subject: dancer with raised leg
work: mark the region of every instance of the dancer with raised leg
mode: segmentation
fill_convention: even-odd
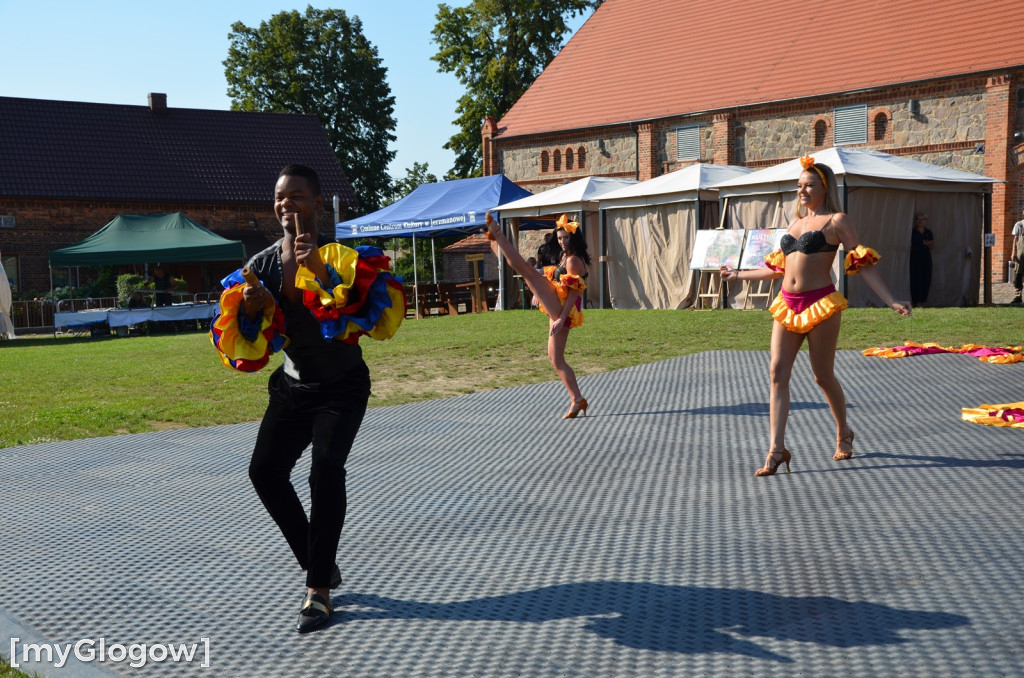
[[[564,353],[570,329],[583,324],[582,293],[586,289],[587,267],[590,261],[585,240],[576,222],[569,222],[565,214],[559,219],[555,234],[562,251],[558,266],[547,266],[542,273],[529,264],[501,231],[500,227],[488,211],[486,217],[487,237],[495,242],[513,269],[520,274],[538,302],[540,310],[549,317],[548,358],[571,398],[570,410],[562,417],[568,419],[576,418],[581,412],[586,415],[589,404],[580,391],[574,370],[566,362]]]
[[[805,155],[801,160],[803,170],[798,179],[796,217],[781,240],[779,248],[764,258],[769,268],[739,271],[726,267],[720,269],[721,279],[765,280],[784,277],[782,290],[769,309],[774,319],[771,341],[770,386],[770,447],[764,466],[754,475],[762,476],[773,475],[784,462],[788,474],[791,455],[785,445],[784,439],[790,404],[790,379],[797,354],[805,338],[808,342],[810,363],[816,382],[823,391],[836,424],[836,447],[833,460],[846,460],[853,456],[854,433],[848,424],[845,394],[833,370],[842,310],[848,307],[847,300],[836,290],[831,277],[832,264],[840,244],[847,250],[845,269],[848,274],[860,273],[865,282],[888,306],[901,315],[911,315],[910,305],[896,301],[873,265],[880,259],[877,252],[862,245],[852,221],[842,211],[835,174],[829,167]]]

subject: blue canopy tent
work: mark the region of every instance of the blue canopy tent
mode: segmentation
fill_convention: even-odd
[[[518,186],[501,174],[483,177],[464,179],[421,185],[404,198],[373,213],[335,224],[337,240],[371,237],[412,237],[415,272],[415,237],[439,237],[476,232],[483,227],[486,212],[500,205],[532,195],[529,191]],[[414,275],[414,288],[418,287],[418,279]]]

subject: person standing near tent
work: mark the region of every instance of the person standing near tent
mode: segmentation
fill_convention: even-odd
[[[370,394],[370,377],[357,340],[364,333],[376,339],[391,338],[406,313],[401,281],[387,272],[388,260],[377,247],[346,248],[319,235],[317,225],[325,209],[317,172],[303,165],[287,165],[280,173],[274,192],[274,211],[283,231],[282,239],[253,257],[246,267],[225,278],[219,317],[214,320],[211,335],[224,363],[246,372],[264,367],[271,352],[283,348],[285,359],[269,378],[269,401],[258,432],[248,471],[258,496],[284,536],[301,568],[306,571],[306,589],[296,628],[301,634],[325,626],[333,611],[329,591],[343,582],[335,560],[346,513],[346,462],[364,416]],[[301,454],[311,444],[309,518],[289,477]]]
[[[1011,260],[1014,264],[1014,270],[1012,282],[1015,292],[1014,296],[1010,303],[1016,305],[1022,304],[1022,290],[1024,290],[1024,218],[1013,225],[1011,235],[1012,239],[1011,252]]]
[[[562,252],[559,262],[540,271],[529,264],[505,236],[488,211],[485,218],[488,238],[496,243],[513,269],[519,273],[536,298],[540,309],[549,319],[548,358],[571,397],[570,409],[562,418],[567,419],[575,418],[582,412],[585,416],[590,403],[581,394],[574,371],[565,360],[564,352],[570,329],[583,324],[582,293],[586,289],[587,267],[590,261],[585,240],[576,222],[569,222],[563,214],[554,233]]]
[[[824,393],[836,424],[836,447],[833,460],[846,460],[853,456],[854,433],[848,424],[845,395],[834,373],[834,363],[842,310],[848,307],[847,300],[836,290],[831,277],[833,261],[840,244],[847,250],[845,269],[848,274],[860,273],[865,282],[888,306],[901,315],[910,316],[911,306],[896,301],[873,265],[880,259],[877,252],[862,245],[853,222],[842,211],[835,174],[829,167],[806,155],[800,160],[803,170],[798,179],[796,213],[777,249],[765,257],[768,268],[738,271],[727,267],[720,268],[721,279],[764,280],[784,277],[782,289],[769,309],[774,319],[771,340],[770,377],[770,447],[764,466],[756,472],[757,476],[773,475],[784,462],[788,474],[791,457],[784,440],[790,404],[789,382],[797,354],[805,338],[808,342],[810,363],[816,381]]]
[[[914,224],[911,234],[910,263],[910,279],[911,301],[914,306],[922,305],[927,301],[932,275],[932,257],[931,252],[934,246],[934,238],[931,230],[927,228],[928,216],[923,212],[919,211],[914,213]]]
[[[155,295],[155,305],[159,307],[171,306],[172,302],[170,291],[174,288],[173,280],[160,263],[157,263],[154,267],[151,279],[154,285]]]

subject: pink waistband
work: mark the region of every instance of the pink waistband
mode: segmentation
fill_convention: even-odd
[[[835,285],[830,285],[825,287],[810,291],[794,293],[789,293],[783,290],[781,293],[786,304],[793,312],[800,313],[821,299],[836,291]]]

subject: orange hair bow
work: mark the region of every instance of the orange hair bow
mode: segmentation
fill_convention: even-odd
[[[556,223],[556,229],[561,229],[566,230],[569,234],[574,234],[578,228],[579,224],[575,221],[569,222],[566,214],[562,214]]]
[[[822,170],[815,166],[815,162],[814,158],[805,153],[799,160],[804,171],[813,170],[819,177],[826,188],[828,187],[828,183]]]

